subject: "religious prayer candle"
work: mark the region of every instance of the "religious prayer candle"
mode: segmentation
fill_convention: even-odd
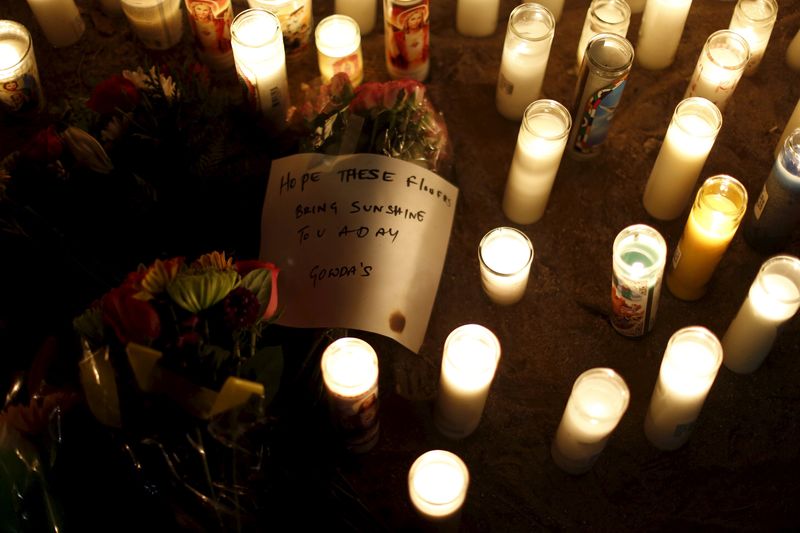
[[[660,220],[672,220],[679,217],[690,202],[692,192],[722,124],[722,114],[716,106],[704,98],[694,97],[683,100],[677,105],[659,153],[647,182],[643,197],[643,205],[650,215]]]
[[[202,60],[213,70],[220,71],[232,69],[234,63],[231,42],[230,28],[233,17],[233,13],[231,0],[185,0],[188,16],[196,47]]]
[[[723,360],[726,367],[739,374],[751,373],[759,368],[770,351],[777,337],[779,327],[794,316],[800,306],[800,258],[786,255],[772,257],[764,262],[750,288],[748,296],[722,338]]]
[[[565,147],[572,122],[569,112],[563,105],[553,100],[543,100],[532,102],[525,111],[519,132],[515,151],[509,171],[502,204],[504,214],[512,221],[519,224],[530,224],[539,220],[544,214]]]
[[[459,327],[452,331],[446,340],[443,354],[439,387],[434,413],[434,420],[439,431],[447,437],[456,439],[468,436],[476,429],[480,421],[488,394],[500,356],[500,344],[496,336],[488,329],[480,325],[468,324]]]
[[[377,9],[377,0],[335,0],[334,5],[334,13],[351,17],[358,23],[361,35],[367,35],[373,31],[375,24]]]
[[[577,52],[577,67],[579,71],[585,53],[586,47],[591,38],[601,33],[612,33],[622,37],[626,37],[630,21],[631,10],[626,0],[593,0],[588,9],[579,41]]]
[[[775,23],[779,6],[775,0],[738,0],[728,29],[735,31],[745,38],[748,43],[751,55],[743,74],[747,76],[755,73],[762,59]]]
[[[14,21],[6,20],[0,20],[0,110],[12,114],[18,114],[40,110],[44,103],[33,46],[30,34],[24,26]]]
[[[608,440],[629,405],[629,390],[624,380],[614,370],[607,368],[593,368],[582,373],[575,381],[563,415],[551,447],[552,458],[558,467],[571,474],[581,474],[589,471],[605,447]]]
[[[79,40],[85,29],[85,25],[74,0],[27,0],[30,7],[47,40],[55,47],[62,47],[72,45]]]
[[[715,32],[707,39],[683,98],[696,97],[702,97],[708,99],[723,112],[741,77],[750,56],[749,47],[746,40],[737,33],[730,30],[720,30]]]
[[[499,0],[457,0],[456,17],[456,30],[462,35],[470,37],[485,37],[493,34],[497,25],[499,6]]]
[[[366,452],[373,448],[379,436],[378,401],[378,378],[379,368],[377,355],[372,347],[361,339],[346,337],[334,341],[324,352],[321,361],[322,376],[328,394],[329,404],[335,426],[342,435],[348,450],[358,453]]]
[[[424,81],[428,76],[430,65],[429,41],[430,19],[429,0],[383,0],[385,56],[387,70],[392,79],[409,78],[419,81]]]
[[[723,357],[722,347],[716,336],[706,328],[694,326],[681,329],[674,333],[670,339],[663,357],[658,379],[653,391],[644,426],[646,436],[653,445],[662,450],[674,450],[685,444],[690,435],[711,387],[715,379]]]
[[[693,206],[688,217],[682,236],[674,252],[670,271],[667,276],[667,285],[671,293],[678,298],[685,300],[697,300],[705,294],[709,282],[718,264],[729,245],[741,221],[747,207],[747,192],[744,186],[732,176],[718,175],[707,179],[699,189]]]
[[[597,35],[590,40],[586,50],[586,56],[579,72],[573,109],[573,122],[568,145],[568,154],[577,159],[586,159],[599,155],[602,145],[610,130],[615,110],[621,99],[632,64],[634,55],[633,47],[627,39],[614,34],[603,33]]]
[[[692,0],[647,0],[643,12],[636,48],[637,63],[644,68],[650,70],[659,70],[668,67],[673,63],[681,38]]]
[[[463,461],[455,454],[442,450],[431,450],[418,457],[409,469],[408,480],[409,497],[417,513],[430,524],[440,531],[457,531],[461,511],[469,485],[469,472]]]
[[[800,30],[798,30],[786,50],[786,63],[793,71],[800,71]]]
[[[340,15],[331,15],[320,21],[315,30],[315,41],[318,52],[318,64],[323,81],[328,82],[336,73],[343,72],[347,74],[353,86],[357,86],[363,81],[363,68],[360,29],[357,22],[348,16]]]
[[[555,21],[551,12],[541,5],[533,3],[523,3],[514,8],[510,15],[502,55],[496,90],[496,106],[500,114],[509,120],[521,120],[528,106],[539,97],[545,74],[554,33]]]
[[[633,337],[641,336],[650,331],[654,325],[667,253],[666,242],[658,231],[646,225],[638,224],[623,229],[617,236],[613,244],[611,297],[612,305],[611,325],[622,335]]]
[[[792,114],[786,124],[779,140],[775,147],[774,155],[776,159],[784,148],[786,140],[795,129],[800,128],[800,99],[799,99],[794,109]]]
[[[524,0],[524,2],[529,3],[536,3],[541,5],[547,8],[551,13],[555,22],[559,21],[563,11],[564,0]]]
[[[234,18],[231,28],[233,50],[236,68],[239,78],[246,89],[247,99],[254,109],[261,112],[272,126],[278,130],[284,130],[286,123],[286,115],[289,104],[289,94],[282,34],[278,17],[271,12],[261,9],[249,9],[242,12]]]
[[[521,300],[524,295],[527,285],[534,252],[531,240],[522,232],[512,227],[500,227],[489,231],[482,239],[479,246],[479,258],[482,287],[486,295],[495,303],[499,305],[511,305]]]
[[[285,55],[291,58],[298,57],[306,48],[312,35],[313,25],[312,0],[247,0],[251,8],[258,8],[266,10],[277,16],[279,21],[282,32]]]
[[[176,45],[181,39],[183,30],[183,20],[180,8],[181,0],[121,0],[123,11],[133,31],[142,42],[147,49],[164,50]]]

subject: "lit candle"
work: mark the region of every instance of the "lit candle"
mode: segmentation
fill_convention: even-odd
[[[262,9],[247,9],[234,18],[231,28],[234,58],[237,72],[247,92],[247,98],[253,108],[260,111],[276,130],[283,130],[286,125],[286,114],[289,103],[289,97],[283,41],[278,17],[272,13]]]
[[[181,40],[183,29],[183,20],[180,8],[180,0],[121,0],[123,11],[133,31],[148,49],[163,50],[170,48],[175,45]]]
[[[746,40],[737,33],[730,30],[719,30],[711,35],[706,42],[696,65],[695,70],[683,98],[696,97],[703,97],[715,104],[722,111],[735,90],[750,56],[749,47]]]
[[[312,35],[313,25],[312,0],[247,0],[251,8],[263,9],[277,15],[282,32],[285,55],[292,58],[297,57],[306,49]]]
[[[637,63],[647,70],[657,70],[666,68],[673,63],[681,38],[692,0],[647,0],[643,12],[636,48]]]
[[[524,3],[514,8],[510,15],[503,50],[496,91],[496,105],[500,114],[511,120],[520,120],[529,104],[539,97],[545,74],[554,33],[555,21],[550,11],[536,3]]]
[[[722,360],[722,346],[714,334],[705,328],[697,326],[682,328],[674,333],[668,343],[662,361],[658,379],[653,391],[644,426],[646,436],[653,445],[662,450],[674,450],[683,445],[689,437],[716,376]]]
[[[552,13],[554,21],[557,22],[559,21],[563,11],[564,0],[524,0],[524,2],[529,3],[535,2],[545,7]]]
[[[611,293],[612,309],[611,324],[621,334],[633,337],[643,335],[652,329],[656,316],[667,253],[666,242],[658,231],[646,225],[638,224],[623,229],[617,236],[613,244],[612,267],[612,284]]]
[[[647,182],[643,197],[643,203],[646,210],[653,217],[662,220],[672,220],[679,217],[690,201],[691,194],[722,124],[722,115],[718,108],[705,98],[693,97],[682,101],[677,105],[663,143]]]
[[[234,64],[231,43],[230,28],[233,16],[231,0],[185,0],[189,20],[197,49],[202,60],[213,70],[222,71],[231,69]]]
[[[537,100],[528,106],[523,117],[518,136],[516,148],[509,171],[502,204],[504,214],[512,221],[519,224],[530,224],[536,222],[543,216],[565,147],[572,122],[569,112],[563,105],[553,100]]]
[[[456,439],[468,436],[477,428],[482,415],[490,386],[494,376],[500,355],[500,344],[495,335],[485,327],[469,323],[452,331],[445,342],[439,387],[434,414],[435,423],[440,432],[448,437]]]
[[[347,449],[359,453],[366,452],[373,448],[379,437],[378,402],[378,378],[379,368],[377,355],[372,347],[361,339],[346,337],[334,341],[324,352],[321,359],[321,367],[323,379],[328,395],[330,409],[336,426],[343,436]]]
[[[375,24],[377,8],[377,0],[335,0],[334,9],[334,13],[348,16],[354,19],[359,25],[361,35],[367,35],[373,31]]]
[[[800,71],[800,30],[798,30],[786,50],[786,63],[793,71]]]
[[[482,239],[479,246],[479,257],[482,286],[485,293],[493,302],[499,305],[510,305],[519,301],[524,295],[527,286],[531,264],[533,259],[534,253],[531,241],[525,234],[518,230],[508,227],[500,227],[489,231]]]
[[[667,286],[673,295],[684,300],[696,300],[704,295],[709,281],[735,233],[745,212],[747,204],[747,192],[743,185],[731,176],[719,175],[707,179],[699,189],[692,209],[689,215],[681,238],[675,250],[670,271],[667,276]]]
[[[607,368],[594,368],[584,372],[575,381],[563,415],[551,447],[552,458],[561,469],[571,474],[581,474],[589,471],[605,447],[608,440],[629,405],[629,390],[624,380],[614,370]]]
[[[27,0],[29,5],[47,40],[55,47],[62,47],[71,45],[78,41],[85,30],[85,25],[78,9],[73,0]]]
[[[317,26],[315,32],[315,40],[318,53],[318,62],[321,75],[324,82],[328,82],[336,73],[343,72],[347,74],[353,86],[358,86],[363,80],[362,52],[359,25],[354,19],[343,15],[333,15],[323,19]]]
[[[408,488],[411,501],[418,514],[438,530],[457,531],[461,508],[465,500],[469,484],[469,472],[463,461],[453,453],[442,450],[431,450],[419,456],[411,466],[408,476]]]
[[[384,24],[385,61],[388,73],[394,79],[410,78],[419,81],[423,81],[428,77],[430,66],[430,53],[429,49],[430,31],[430,15],[429,0],[383,0]]]
[[[755,73],[762,59],[775,23],[779,6],[775,0],[739,0],[734,10],[730,24],[729,29],[735,31],[747,40],[750,50],[751,56],[745,68],[744,75],[748,76]]]
[[[39,110],[43,107],[43,99],[32,41],[28,30],[22,25],[14,21],[6,20],[0,20],[0,109],[13,114]]]
[[[493,34],[497,25],[499,6],[499,0],[457,0],[456,19],[456,28],[459,33],[465,36],[472,37],[485,37]]]
[[[795,129],[800,128],[800,100],[798,100],[793,112],[786,124],[784,129],[774,151],[774,156],[777,158],[784,148],[786,140]]]
[[[593,0],[588,9],[579,41],[577,52],[577,67],[579,71],[589,41],[595,36],[601,33],[612,33],[622,37],[626,37],[630,21],[631,10],[626,0]]]
[[[748,296],[724,335],[722,341],[724,365],[736,373],[750,373],[758,369],[770,351],[778,334],[778,327],[794,316],[800,306],[800,259],[792,256],[783,255],[773,257],[764,262],[750,288]]]

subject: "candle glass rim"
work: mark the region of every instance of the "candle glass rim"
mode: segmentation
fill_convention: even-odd
[[[626,274],[630,275],[632,266],[622,260],[622,250],[618,249],[623,246],[625,240],[632,238],[636,240],[641,236],[650,241],[654,246],[656,259],[652,265],[641,270],[638,274],[637,278],[646,278],[657,272],[663,272],[666,264],[667,250],[666,242],[661,233],[651,226],[644,224],[634,224],[625,228],[618,233],[613,244],[613,265]]]
[[[772,24],[776,21],[779,8],[776,0],[738,0],[738,1],[734,9],[733,19],[737,16],[737,14],[742,16],[742,18],[749,22],[758,24],[762,26],[768,26]],[[755,18],[746,12],[743,6],[746,3],[756,3],[764,5],[769,8],[769,13],[762,18]]]
[[[555,20],[551,11],[546,7],[540,4],[534,3],[522,3],[515,7],[509,15],[508,30],[517,37],[527,42],[539,42],[554,38]],[[544,22],[548,31],[539,36],[533,36],[519,31],[515,26],[515,22],[520,14],[528,15],[530,13],[535,19]]]
[[[5,20],[0,20],[0,34],[5,34],[11,37],[21,36],[26,42],[25,48],[17,62],[5,68],[0,68],[0,73],[12,72],[20,67],[27,59],[32,52],[33,44],[32,38],[29,31],[23,24],[13,20],[3,19]],[[6,27],[7,31],[3,28]]]
[[[501,346],[497,337],[493,332],[484,326],[472,323],[474,324],[465,324],[452,330],[446,339],[443,350],[443,364],[446,360],[449,365],[460,371],[464,370],[463,365],[459,364],[459,358],[450,356],[451,350],[449,350],[450,344],[462,336],[468,336],[481,342],[486,341],[488,347],[492,349],[494,358],[491,365],[492,379],[498,365],[501,354]],[[482,335],[476,335],[478,331]]]
[[[684,99],[676,105],[673,115],[673,122],[685,133],[690,136],[698,138],[715,138],[718,134],[721,128],[723,120],[722,114],[718,107],[711,101],[703,97],[699,97],[695,96]],[[682,124],[680,119],[684,114],[688,114],[689,109],[696,109],[701,112],[690,113],[694,116],[699,116],[705,120],[711,126],[712,132],[699,134],[688,130],[685,124]]]
[[[766,260],[761,266],[753,283],[758,285],[764,293],[774,300],[781,304],[788,305],[797,304],[800,300],[800,259],[794,256],[788,255],[777,255]],[[794,298],[786,298],[779,294],[775,294],[765,282],[764,276],[768,274],[779,275],[787,279],[793,283],[798,291],[798,296]],[[771,272],[779,267],[783,267],[780,272]]]
[[[797,127],[788,134],[783,144],[782,149],[783,154],[778,154],[785,169],[787,167],[786,160],[788,158],[794,161],[793,167],[796,169],[800,168],[800,127]]]
[[[604,77],[617,77],[628,70],[631,66],[634,60],[634,48],[630,41],[626,38],[612,33],[605,32],[597,34],[591,38],[587,44],[584,56],[584,62],[588,62],[591,68],[599,72],[603,73]],[[593,48],[601,44],[604,46],[606,41],[610,41],[619,50],[626,55],[626,60],[623,65],[617,66],[601,63],[592,52]]]
[[[607,25],[613,26],[620,25],[626,22],[630,24],[631,10],[629,4],[624,0],[592,0],[588,12],[594,21]],[[598,8],[603,6],[600,5],[612,5],[619,10],[622,16],[621,20],[611,21],[604,19],[596,12]]]
[[[315,45],[320,53],[328,57],[336,58],[341,57],[346,57],[356,52],[361,46],[361,37],[359,24],[352,17],[341,14],[334,14],[325,17],[317,23],[314,33]],[[353,36],[354,36],[352,49],[346,47],[347,52],[342,53],[339,55],[333,55],[320,49],[320,38],[321,28],[336,21],[346,23],[354,29]],[[328,48],[326,45],[322,48]]]
[[[749,61],[752,55],[748,41],[736,31],[728,29],[714,31],[705,42],[703,49],[703,55],[714,65],[719,68],[729,71],[734,71],[743,70]],[[714,49],[723,48],[733,51],[735,50],[726,43],[730,41],[734,41],[743,52],[745,57],[741,58],[739,62],[733,65],[724,65],[719,63],[710,52]],[[721,44],[724,39],[725,45]],[[737,53],[737,56],[741,55]]]
[[[469,486],[470,480],[469,470],[464,462],[459,456],[452,452],[440,449],[434,449],[426,452],[417,457],[409,469],[407,479],[409,494],[413,504],[414,495],[433,509],[445,508],[456,505],[452,512],[458,511],[464,503]],[[433,502],[426,498],[416,490],[414,480],[419,469],[438,462],[445,462],[455,467],[462,475],[462,484],[458,492],[451,500],[444,502]],[[442,514],[442,516],[447,516],[452,513]],[[414,493],[411,492],[413,487]]]
[[[672,347],[680,341],[689,338],[697,339],[701,343],[709,348],[709,351],[713,358],[713,363],[709,368],[707,372],[693,372],[690,377],[695,378],[709,377],[716,375],[723,361],[723,348],[721,343],[717,336],[704,326],[687,326],[675,331],[668,341],[662,360],[659,375],[663,372],[670,355]]]
[[[595,367],[587,370],[581,373],[574,381],[571,391],[570,399],[577,398],[576,393],[585,382],[591,378],[605,378],[604,381],[612,385],[619,394],[620,401],[618,409],[606,416],[597,416],[585,410],[582,405],[577,401],[573,403],[573,407],[583,416],[603,422],[609,422],[615,420],[619,421],[626,411],[630,402],[630,390],[622,376],[613,369],[608,367]]]
[[[721,212],[710,205],[706,197],[714,194],[718,194],[728,199],[736,206],[737,210],[731,213],[723,212],[722,214],[736,227],[743,217],[747,208],[748,196],[747,190],[741,182],[732,176],[725,174],[720,174],[709,177],[705,180],[697,192],[694,208],[698,208],[708,209],[717,212]],[[732,190],[734,194],[729,194]]]
[[[346,385],[336,380],[330,371],[328,364],[332,356],[351,345],[357,346],[365,352],[370,361],[370,385],[367,390],[376,382],[379,376],[379,363],[377,354],[372,346],[364,340],[354,337],[342,337],[331,343],[324,351],[320,361],[320,367],[324,383],[331,388],[335,386],[337,394],[350,397],[356,397],[365,392],[363,382],[356,385]]]
[[[572,118],[570,112],[564,105],[557,101],[550,99],[540,99],[530,103],[524,111],[521,126],[528,133],[538,138],[553,141],[559,140],[568,136],[571,130],[572,124]],[[550,135],[544,135],[531,129],[528,120],[539,114],[546,114],[558,117],[565,126],[565,129],[561,133]]]
[[[523,232],[515,228],[507,226],[501,226],[488,231],[481,240],[478,247],[478,253],[480,264],[495,276],[502,278],[508,278],[514,276],[531,267],[535,253],[531,239]],[[487,264],[483,256],[483,248],[485,243],[497,233],[505,233],[510,232],[523,238],[519,241],[527,243],[529,254],[527,260],[520,268],[513,272],[507,273],[497,271]]]
[[[232,41],[243,48],[252,49],[258,49],[272,44],[278,42],[282,43],[282,32],[279,17],[274,13],[262,8],[250,8],[242,11],[232,19],[230,29]],[[272,35],[265,34],[259,30],[258,35],[264,36],[257,42],[242,41],[241,35],[237,36],[236,30],[240,30],[240,25],[249,20],[257,20],[274,21],[275,25],[275,29]]]

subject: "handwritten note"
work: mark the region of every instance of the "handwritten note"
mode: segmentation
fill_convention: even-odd
[[[279,297],[285,310],[278,323],[295,327],[340,327],[366,330],[392,337],[414,352],[418,352],[424,338],[440,279],[455,211],[458,188],[431,172],[411,163],[378,155],[360,154],[337,156],[300,154],[273,161],[262,215],[261,258],[280,266]]]

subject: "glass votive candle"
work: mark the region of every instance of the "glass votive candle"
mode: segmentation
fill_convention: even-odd
[[[377,0],[335,0],[334,5],[334,13],[348,16],[355,20],[359,27],[361,35],[367,35],[373,31],[375,24],[377,9]]]
[[[715,32],[707,39],[685,93],[684,98],[695,97],[703,97],[714,103],[722,112],[733,94],[750,57],[749,46],[744,38],[736,32],[729,30],[720,30]]]
[[[71,45],[78,41],[85,31],[85,24],[76,5],[74,0],[27,0],[30,7],[48,42],[55,47],[63,47]]]
[[[743,74],[747,76],[755,73],[762,59],[775,23],[779,6],[775,0],[738,0],[730,22],[729,29],[735,31],[747,40],[751,55]]]
[[[385,62],[388,73],[394,79],[410,78],[419,81],[424,81],[428,76],[430,68],[430,13],[429,0],[383,0],[385,58]]]
[[[232,0],[185,0],[188,16],[196,47],[203,62],[212,69],[218,71],[231,70],[234,64],[231,42],[230,28],[233,17]]]
[[[572,123],[569,111],[561,104],[553,100],[537,100],[529,105],[525,112],[519,131],[517,142],[506,183],[502,205],[504,215],[517,224],[530,224],[539,220],[544,214],[565,147]]]
[[[622,377],[610,368],[593,368],[582,373],[575,381],[563,415],[551,447],[552,458],[558,467],[571,474],[581,474],[590,470],[605,447],[608,440],[628,407],[630,395],[628,387]]]
[[[486,295],[495,303],[499,305],[511,305],[521,300],[524,295],[527,285],[534,252],[531,240],[522,232],[512,227],[499,227],[488,232],[482,239],[479,246],[479,258],[482,287]]]
[[[493,34],[497,26],[499,7],[499,0],[457,0],[456,15],[456,30],[462,35],[469,37],[485,37]]]
[[[648,70],[659,70],[670,66],[673,62],[683,33],[686,20],[693,0],[647,0],[644,7],[636,48],[636,58],[639,65]]]
[[[641,336],[650,331],[655,322],[667,252],[666,242],[658,231],[644,224],[636,224],[623,229],[616,237],[613,246],[611,300],[612,304],[611,325],[622,335],[633,337]]]
[[[0,20],[0,109],[9,114],[21,114],[31,111],[37,111],[42,109],[44,101],[32,42],[30,34],[24,26],[14,21],[6,20]]]
[[[440,531],[457,531],[461,509],[465,500],[469,484],[469,472],[463,461],[455,454],[442,450],[431,450],[419,456],[411,466],[408,476],[408,487],[410,499],[417,513],[427,522]]]
[[[704,327],[693,326],[678,330],[670,339],[663,357],[657,382],[653,391],[644,426],[646,436],[653,445],[662,450],[673,450],[679,448],[688,440],[710,389],[715,379],[723,357],[722,347],[716,336]]]
[[[577,69],[579,70],[589,41],[599,33],[612,33],[622,37],[626,37],[630,22],[631,10],[626,0],[593,0],[588,9],[579,41],[577,52]]]
[[[181,0],[121,0],[122,8],[131,28],[147,49],[164,50],[177,44],[182,39],[183,25],[183,20],[180,8]]]
[[[358,453],[366,452],[373,448],[379,436],[378,401],[378,379],[379,367],[377,354],[367,342],[357,338],[345,337],[335,341],[324,351],[321,361],[322,376],[328,395],[329,404],[335,426],[342,435],[348,450]]]
[[[759,368],[771,350],[779,332],[779,327],[793,317],[800,306],[800,259],[794,256],[783,255],[773,257],[764,262],[750,288],[748,296],[722,338],[723,360],[726,367],[737,373],[743,374],[750,373]]]
[[[647,212],[656,219],[671,220],[678,218],[690,202],[692,192],[722,124],[722,114],[716,106],[705,98],[693,97],[681,101],[676,107],[659,153],[647,182],[643,197],[643,204]]]
[[[331,15],[320,21],[315,30],[315,41],[318,52],[318,63],[322,79],[326,84],[337,73],[342,72],[346,73],[354,87],[359,85],[363,79],[363,68],[360,29],[357,22],[348,16],[340,15]]]
[[[434,411],[434,421],[439,431],[445,436],[455,439],[463,438],[471,434],[477,427],[481,419],[490,386],[493,380],[500,356],[500,344],[496,336],[485,327],[473,323],[459,327],[452,331],[445,342],[442,361],[439,389]]]
[[[266,10],[276,15],[280,23],[283,39],[283,46],[285,55],[292,58],[296,57],[304,51],[309,43],[313,28],[312,0],[248,0],[249,8],[257,8]]]

